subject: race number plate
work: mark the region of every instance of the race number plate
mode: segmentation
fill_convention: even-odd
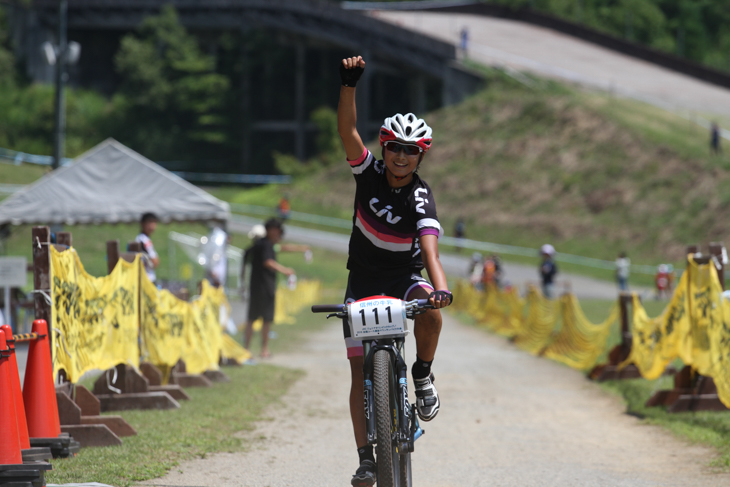
[[[351,337],[357,340],[397,336],[407,334],[407,327],[406,312],[401,300],[389,297],[379,297],[360,301],[349,304],[348,308]]]

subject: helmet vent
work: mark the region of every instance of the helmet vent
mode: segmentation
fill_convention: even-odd
[[[409,126],[405,128],[405,132],[407,136],[410,136],[412,131],[412,128]]]

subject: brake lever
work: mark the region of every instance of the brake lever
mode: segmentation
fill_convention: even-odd
[[[331,313],[326,315],[326,319],[333,317],[341,318],[341,319],[346,317],[346,315],[341,313]]]

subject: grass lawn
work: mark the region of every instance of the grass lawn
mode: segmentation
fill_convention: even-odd
[[[54,470],[47,475],[48,483],[97,482],[123,487],[144,480],[159,477],[181,462],[212,453],[241,451],[251,447],[251,441],[236,437],[235,432],[253,430],[254,422],[264,419],[268,406],[276,402],[302,373],[298,371],[269,365],[229,367],[225,369],[232,382],[216,384],[211,388],[190,388],[186,390],[192,400],[182,402],[181,409],[170,411],[126,411],[118,413],[138,431],[138,436],[124,438],[121,447],[83,448],[75,458],[52,460]]]
[[[618,381],[611,381],[601,384],[604,389],[621,396],[625,401],[627,408],[627,413],[638,416],[648,423],[663,426],[678,436],[694,443],[708,445],[716,448],[719,455],[711,464],[722,469],[730,469],[730,415],[726,412],[701,412],[669,413],[662,407],[644,407],[645,403],[655,391],[662,389],[673,389],[673,379],[669,376],[652,381],[637,379]]]

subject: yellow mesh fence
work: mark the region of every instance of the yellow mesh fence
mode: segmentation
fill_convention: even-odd
[[[612,308],[607,319],[599,324],[593,324],[585,316],[576,297],[570,293],[562,296],[560,300],[562,324],[560,331],[544,352],[545,356],[580,370],[588,369],[595,365],[599,357],[605,350],[608,337],[612,328],[619,318],[619,308],[617,302]]]
[[[690,254],[686,271],[682,274],[670,302],[660,315],[653,318],[649,317],[638,296],[633,295],[631,316],[633,341],[630,355],[622,366],[634,363],[645,379],[657,379],[673,361],[678,359],[691,366],[700,374],[713,378],[721,401],[730,408],[730,301],[724,298],[714,262],[699,265]],[[493,286],[479,292],[467,283],[459,282],[455,290],[455,308],[468,313],[480,324],[501,335],[511,338],[520,347],[533,354],[540,354],[580,370],[590,369],[606,349],[607,341],[613,327],[620,319],[618,302],[613,306],[607,318],[601,323],[594,324],[587,319],[576,297],[568,293],[555,301],[545,299],[536,287],[530,287],[525,299],[520,298],[516,290],[502,291]]]
[[[480,324],[498,334],[512,339],[518,346],[535,355],[542,354],[577,369],[585,370],[593,366],[604,351],[612,327],[618,321],[618,305],[613,307],[608,318],[603,323],[593,324],[585,316],[576,297],[568,294],[557,301],[545,299],[537,287],[529,286],[527,297],[521,298],[516,287],[503,291],[494,286],[487,287],[485,291],[479,291],[461,280],[455,288],[455,308],[468,313]]]

